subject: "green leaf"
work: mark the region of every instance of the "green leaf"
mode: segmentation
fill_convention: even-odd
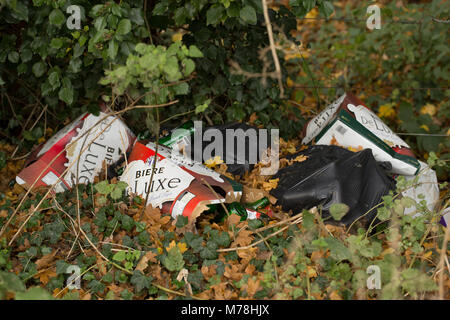
[[[187,225],[188,221],[188,217],[182,216],[184,215],[179,215],[177,218],[175,226],[178,228],[181,228]]]
[[[218,258],[218,254],[216,250],[218,249],[218,246],[216,242],[210,240],[210,241],[207,242],[206,247],[204,247],[200,253],[200,257],[203,259],[213,260]]]
[[[59,87],[60,85],[59,73],[55,71],[49,74],[49,76],[48,80],[50,85],[51,85],[53,90]]]
[[[143,274],[140,270],[135,270],[132,275],[130,281],[132,285],[133,285],[136,293],[138,293],[144,289],[148,289],[151,285],[151,281],[153,280],[151,276],[148,277]]]
[[[207,99],[209,100],[206,100],[203,104],[196,106],[195,111],[196,115],[197,114],[204,112],[208,107],[211,101],[211,99]]]
[[[53,38],[50,43],[50,46],[55,49],[60,49],[62,47],[63,43],[62,39],[58,38]]]
[[[335,238],[327,238],[326,241],[328,245],[328,247],[330,251],[330,257],[340,262],[340,261],[350,259],[351,255],[350,251],[342,242]]]
[[[26,287],[17,275],[13,273],[9,272],[0,271],[0,299],[3,299],[6,292],[13,292],[15,293],[25,291]]]
[[[187,58],[183,60],[184,68],[185,66],[184,72],[183,72],[185,76],[189,76],[194,70],[195,68],[195,64],[193,60]]]
[[[104,180],[96,184],[95,185],[94,187],[96,191],[102,194],[106,195],[110,194],[114,187],[113,185],[109,184],[110,183],[106,180]]]
[[[19,53],[15,51],[12,51],[8,53],[8,60],[12,63],[17,63],[19,60]]]
[[[223,15],[225,11],[225,8],[221,5],[212,5],[208,10],[206,14],[207,21],[207,25],[214,25],[218,23],[222,18]]]
[[[168,256],[163,259],[163,263],[166,268],[170,271],[179,271],[183,268],[184,264],[183,256],[182,255],[177,245],[176,247],[171,248],[167,255]]]
[[[32,66],[32,71],[34,75],[38,78],[42,76],[46,71],[46,65],[41,61],[37,62]]]
[[[122,217],[121,224],[122,222],[122,228],[128,232],[130,232],[133,228],[135,225],[134,219],[129,216],[125,214]]]
[[[15,295],[15,299],[18,300],[54,300],[53,296],[51,294],[41,287],[33,287],[26,290],[28,291],[22,292],[17,292]]]
[[[319,6],[319,10],[325,17],[329,17],[334,11],[334,9],[333,4],[329,1],[323,1],[322,5]]]
[[[113,200],[117,200],[121,198],[123,194],[123,189],[115,187],[114,188],[110,193],[110,195]]]
[[[331,215],[336,221],[340,221],[345,214],[349,211],[349,207],[345,204],[341,203],[336,203],[331,205],[329,211]]]
[[[315,7],[316,4],[316,0],[305,0],[303,1],[303,5],[308,13],[310,11]]]
[[[248,5],[246,6],[240,10],[240,18],[247,23],[252,25],[256,24],[257,20],[256,12],[254,8]]]
[[[191,57],[196,58],[200,58],[204,57],[203,53],[194,45],[192,45],[189,47],[189,51],[188,55]]]
[[[32,52],[30,49],[23,49],[21,52],[21,58],[22,62],[27,62],[31,60],[32,58],[33,53]]]
[[[66,87],[62,87],[59,92],[58,97],[67,104],[70,105],[73,103],[74,93],[72,88]]]
[[[116,32],[120,35],[124,35],[128,34],[131,30],[131,21],[128,19],[122,19],[119,23]]]
[[[49,19],[50,23],[58,27],[62,27],[61,26],[65,21],[66,19],[63,13],[60,9],[53,9],[49,16]]]
[[[123,262],[126,258],[126,251],[118,251],[118,252],[114,254],[113,259],[114,260],[119,262]]]

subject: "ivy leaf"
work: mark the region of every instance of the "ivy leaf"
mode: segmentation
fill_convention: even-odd
[[[8,272],[0,271],[0,299],[3,299],[7,291],[14,292],[17,294],[17,292],[20,292],[25,291],[26,287],[17,275],[13,273]]]
[[[49,16],[49,19],[50,23],[58,27],[59,28],[65,21],[65,17],[63,13],[60,9],[56,8],[58,9],[53,9]]]
[[[124,35],[128,34],[131,30],[131,21],[128,19],[122,19],[119,23],[116,32],[120,35]]]
[[[331,215],[336,221],[340,221],[345,214],[349,211],[349,206],[343,203],[336,203],[331,205],[329,211]]]
[[[126,251],[121,250],[123,251],[118,251],[118,252],[114,254],[113,259],[114,260],[119,262],[123,262],[126,258]]]
[[[104,180],[96,184],[95,185],[94,187],[96,191],[102,194],[106,195],[110,193],[114,187],[114,186],[109,184],[108,181]]]
[[[250,6],[247,5],[240,10],[240,18],[247,23],[252,25],[256,24],[257,20],[256,12],[254,8]]]
[[[181,215],[180,214],[177,218],[175,226],[178,228],[181,228],[187,225],[188,221],[188,217]]]
[[[180,250],[177,246],[173,246],[168,252],[167,257],[164,258],[163,261],[164,266],[170,271],[179,271],[183,268],[184,264],[183,256],[182,255]]]
[[[44,289],[40,287],[33,287],[26,290],[28,291],[22,292],[17,292],[15,295],[15,299],[18,300],[54,300],[53,296],[48,292]]]
[[[144,289],[148,289],[151,285],[151,281],[153,280],[151,276],[148,277],[143,274],[140,270],[135,270],[132,275],[130,281],[133,286],[134,286],[136,294]]]
[[[231,241],[229,234],[226,232],[219,232],[217,235],[217,236],[212,237],[212,240],[217,243],[218,246],[223,247],[227,247],[230,245]],[[216,229],[215,231],[217,231]]]
[[[122,228],[128,232],[130,232],[133,228],[135,225],[133,218],[125,214],[122,217],[121,224],[122,222]]]
[[[217,251],[216,251],[218,247],[216,242],[209,240],[206,245],[200,253],[200,256],[203,260],[204,259],[212,260],[217,259],[218,255]]]
[[[121,198],[123,193],[123,189],[119,188],[116,185],[113,190],[110,193],[110,195],[113,200],[117,200]]]
[[[350,259],[351,255],[350,251],[342,242],[337,239],[333,238],[327,238],[325,241],[327,242],[329,250],[330,250],[330,257],[340,262],[340,261]]]

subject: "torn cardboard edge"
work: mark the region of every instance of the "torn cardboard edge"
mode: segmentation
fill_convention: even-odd
[[[313,141],[317,144],[329,145],[334,144],[347,148],[356,148],[371,149],[376,160],[380,162],[390,162],[392,165],[392,173],[407,175],[414,175],[418,173],[420,165],[407,143],[397,136],[389,127],[384,124],[382,120],[357,98],[349,93],[345,93],[341,97],[331,104],[309,122],[305,127],[302,143],[306,144]]]
[[[151,142],[147,143],[136,141],[128,160],[128,164],[120,179],[128,184],[127,193],[139,195],[145,198],[148,192],[147,205],[160,208],[163,213],[169,214],[175,219],[180,215],[188,217],[190,221],[194,221],[203,211],[208,210],[208,205],[224,202],[228,203],[239,201],[242,195],[242,186],[228,178],[185,156],[163,146],[159,145],[155,164],[156,145]],[[152,183],[150,182],[153,173]],[[211,191],[210,187],[215,191]]]
[[[46,142],[37,147],[27,159],[24,168],[16,177],[17,183],[26,189],[52,186],[56,183],[54,191],[58,193],[71,189],[74,184],[81,183],[92,183],[102,168],[103,162],[112,165],[122,158],[124,154],[130,150],[135,140],[135,136],[122,120],[117,117],[108,115],[105,104],[101,104],[101,113],[97,116],[90,113],[85,113],[59,131]]]

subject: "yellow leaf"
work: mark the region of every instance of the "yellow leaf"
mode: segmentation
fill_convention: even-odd
[[[177,245],[179,249],[182,254],[187,251],[187,247],[186,243],[182,242],[179,242]]]
[[[182,40],[182,36],[184,36],[180,33],[176,33],[172,35],[172,40],[173,42],[180,41]]]
[[[389,118],[395,116],[395,109],[393,108],[395,104],[393,103],[389,103],[379,107],[378,116],[381,118]]]
[[[205,165],[209,168],[212,168],[216,166],[217,165],[224,163],[220,156],[216,156],[213,158],[209,159],[205,161]]]
[[[292,87],[294,84],[293,80],[289,77],[287,77],[287,81],[286,79],[287,85],[288,87]]]
[[[419,127],[422,128],[426,131],[429,132],[430,130],[428,126],[424,124]]]
[[[435,106],[432,104],[429,103],[427,104],[421,108],[420,113],[423,114],[430,114],[428,115],[433,116],[435,115],[437,111]]]
[[[169,251],[176,246],[176,243],[173,239],[167,248],[166,246],[166,250]]]
[[[310,266],[307,266],[307,269],[308,277],[311,278],[317,277],[317,273],[314,267]]]
[[[263,182],[263,186],[262,186],[264,190],[269,191],[277,187],[279,179],[279,178],[275,179],[271,179],[267,182]]]
[[[310,19],[316,18],[318,14],[318,10],[315,8],[314,8],[306,14],[305,18]]]
[[[432,255],[432,251],[429,251],[423,255],[422,256],[421,258],[424,260],[428,258]]]

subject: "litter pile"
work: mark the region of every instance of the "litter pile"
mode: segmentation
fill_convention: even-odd
[[[124,161],[126,166],[119,179],[128,184],[127,193],[141,196],[147,200],[146,204],[160,208],[162,212],[175,218],[182,214],[192,222],[204,212],[220,212],[224,206],[244,219],[271,217],[269,199],[262,194],[250,204],[242,205],[240,200],[247,199],[245,189],[239,182],[239,177],[247,175],[262,158],[261,148],[253,148],[255,144],[268,148],[271,137],[256,128],[241,123],[210,127],[209,131],[226,138],[214,144],[224,147],[210,150],[211,137],[204,137],[192,122],[186,123],[158,141],[158,145],[147,141],[138,141],[130,130],[118,117],[108,115],[104,108],[98,116],[86,113],[60,131],[43,145],[37,148],[28,159],[25,167],[15,179],[28,190],[44,186],[53,186],[55,192],[63,192],[78,183],[91,183],[105,165],[112,166]],[[390,129],[362,102],[351,94],[344,94],[309,122],[304,128],[302,144],[296,152],[281,159],[288,163],[270,178],[278,183],[269,192],[275,199],[272,204],[280,206],[286,212],[298,213],[305,209],[319,207],[326,223],[341,223],[347,226],[357,220],[369,223],[376,219],[377,209],[383,197],[395,189],[395,177],[402,175],[409,181],[414,180],[416,185],[402,192],[402,196],[409,197],[419,202],[424,197],[430,210],[435,210],[439,197],[436,173],[424,163],[416,159],[410,147]],[[202,156],[206,154],[226,161],[227,174],[217,172],[204,165]],[[330,216],[331,205],[345,203],[349,209],[339,222]],[[414,208],[406,208],[404,214],[416,215]],[[449,213],[441,219],[443,224],[448,223]],[[253,140],[247,139],[249,130],[253,130]],[[236,133],[230,138],[227,134],[230,130]],[[300,157],[303,161],[291,161]],[[201,149],[194,148],[198,142]]]

